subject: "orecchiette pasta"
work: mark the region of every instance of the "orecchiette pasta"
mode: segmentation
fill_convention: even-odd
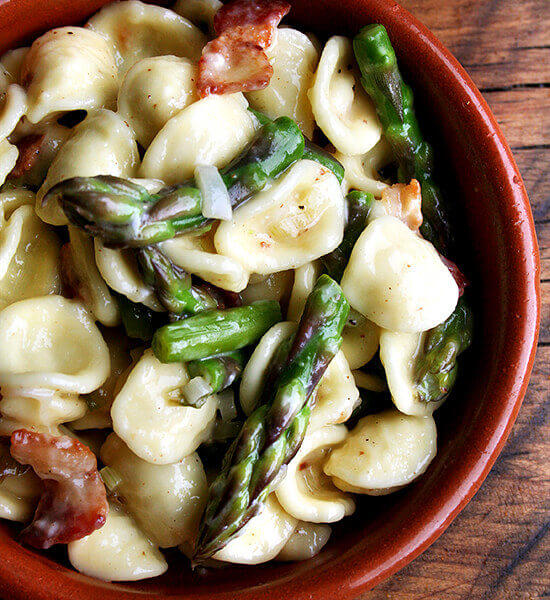
[[[197,99],[197,95],[195,86],[196,66],[187,59],[173,56],[158,56],[139,61],[130,69],[123,79],[118,96],[118,112],[133,129],[139,142],[143,147],[147,147],[169,119],[186,106]]]
[[[9,85],[4,93],[0,93],[0,139],[7,138],[13,132],[22,116],[26,113],[27,105],[26,93],[19,85],[15,84]]]
[[[36,215],[32,205],[22,205],[11,213],[3,225],[0,220],[0,310],[15,302],[36,296],[59,293],[60,281],[58,264],[59,256],[59,241],[55,233],[48,229]]]
[[[206,41],[204,34],[186,19],[172,11],[161,7],[143,3],[136,0],[130,0],[112,4],[104,8],[89,20],[86,27],[100,34],[110,42],[115,53],[120,74],[123,75],[138,61],[145,58],[162,55],[172,55],[181,56],[196,60],[200,57],[201,50]]]
[[[158,178],[169,184],[179,183],[192,177],[196,166],[201,164],[212,165],[221,168],[231,161],[251,140],[256,126],[253,115],[247,109],[247,102],[241,93],[231,95],[211,95],[188,106],[169,120],[155,137],[144,156],[140,171],[142,177]]]
[[[175,12],[187,19],[197,26],[207,26],[210,31],[213,32],[213,22],[216,12],[221,8],[222,4],[219,0],[177,0],[177,1],[173,8]]]
[[[347,155],[336,151],[335,156],[345,168],[345,177],[344,184],[347,190],[352,189],[356,189],[371,193],[376,197],[380,197],[383,191],[389,187],[388,184],[381,180],[378,171],[392,161],[393,156],[390,147],[385,138],[381,138],[376,145],[364,154],[352,155]]]
[[[312,137],[314,129],[314,119],[307,93],[312,83],[313,77],[319,58],[319,53],[311,41],[304,33],[292,28],[277,29],[274,43],[267,49],[266,53],[273,68],[273,75],[268,86],[265,89],[247,93],[247,98],[250,102],[252,107],[273,118],[281,116],[288,116],[297,122],[306,136]]]
[[[4,183],[9,173],[11,172],[15,165],[19,154],[17,147],[9,143],[7,139],[0,139],[0,186]]]
[[[32,517],[42,491],[40,481],[31,469],[21,474],[10,474],[3,476],[0,482],[0,518],[21,522],[28,522]]]
[[[372,103],[361,87],[359,75],[356,68],[351,43],[346,37],[334,36],[328,40],[324,47],[309,95],[314,116],[318,125],[337,150],[344,154],[357,155],[367,153],[381,138],[381,127]]]
[[[308,263],[298,268],[294,272],[294,280],[286,317],[291,321],[298,322],[302,314],[307,299],[313,288],[322,269],[320,263],[316,261]]]
[[[187,541],[192,543],[197,533],[199,520],[207,498],[208,490],[206,476],[199,457],[194,453],[173,464],[167,465],[154,465],[134,455],[116,434],[111,434],[101,449],[101,457],[104,463],[114,470],[115,477],[118,477],[116,488],[112,490],[124,505],[125,509],[133,516],[141,530],[156,544],[162,547],[174,547]]]
[[[133,581],[158,576],[165,572],[168,567],[165,559],[158,549],[139,529],[133,519],[115,504],[111,502],[106,522],[102,527],[86,537],[68,544],[68,554],[71,564],[81,573],[107,581]]]
[[[331,527],[325,524],[321,524],[304,522],[299,522],[296,528],[281,551],[275,559],[282,561],[297,561],[306,560],[318,554],[329,540],[331,533]]]
[[[350,315],[342,333],[342,350],[350,367],[352,370],[360,368],[366,364],[372,359],[379,347],[380,328],[374,323],[356,311],[351,311]]]
[[[60,149],[48,170],[47,177],[37,195],[37,205],[36,210],[41,219],[52,225],[63,225],[68,223],[66,217],[58,205],[50,203],[43,205],[42,198],[52,186],[65,179],[78,176],[109,175],[128,177],[134,176],[139,158],[137,144],[131,129],[120,116],[108,110],[101,110],[90,114],[74,128],[70,136]]]
[[[181,405],[172,397],[189,379],[184,365],[176,363],[164,364],[157,360],[151,350],[147,350],[132,371],[123,387],[115,398],[111,411],[114,430],[137,456],[149,462],[161,465],[175,463],[193,452],[208,436],[210,427],[214,419],[218,401],[214,396],[210,397],[200,409]]]
[[[50,30],[34,42],[24,59],[21,71],[21,83],[27,89],[28,103],[27,118],[33,123],[37,123],[52,114],[79,109],[90,110],[101,108],[112,108],[116,102],[117,80],[115,58],[112,50],[104,38],[92,31],[79,27],[72,26]]]
[[[145,284],[139,272],[136,259],[132,251],[122,250],[117,250],[105,247],[99,240],[95,238],[95,259],[97,267],[103,279],[109,287],[136,303],[141,303],[156,311],[163,310],[152,288]]]
[[[65,267],[72,270],[68,275],[69,283],[78,287],[74,291],[98,321],[107,326],[116,326],[120,321],[120,316],[117,304],[100,273],[96,264],[93,239],[88,237],[75,227],[69,226],[70,243],[67,250],[68,254],[66,258],[68,263]]]
[[[380,337],[380,358],[384,367],[393,402],[400,412],[410,415],[423,416],[430,415],[442,405],[446,398],[437,401],[425,402],[420,400],[414,388],[415,366],[416,360],[423,350],[425,333],[399,333],[382,330]]]
[[[266,562],[276,557],[289,539],[297,525],[297,520],[283,510],[274,494],[270,494],[260,512],[247,523],[239,535],[233,539],[221,550],[214,554],[213,558],[220,561],[243,564],[257,564]]]
[[[247,415],[252,413],[257,403],[262,390],[267,370],[280,344],[294,333],[297,324],[291,322],[282,322],[275,325],[268,330],[257,344],[243,372],[240,387],[240,393],[239,397],[241,406],[243,410]]]
[[[337,521],[354,512],[355,508],[354,500],[335,486],[330,478],[323,472],[323,468],[332,447],[344,441],[348,433],[345,425],[331,425],[307,432],[299,451],[288,465],[284,478],[276,489],[275,493],[282,507],[291,515],[298,519],[310,522],[321,523],[329,523]]]
[[[425,472],[436,453],[436,427],[432,416],[422,417],[404,415],[396,410],[392,410],[364,417],[350,433],[344,443],[332,452],[324,468],[325,473],[330,476],[338,487],[346,491],[371,495],[382,495],[390,493],[411,482]]]
[[[293,282],[293,273],[290,269],[289,271],[283,271],[266,276],[252,275],[247,286],[241,293],[244,304],[249,304],[255,301],[262,300],[276,300],[281,302],[288,298]]]
[[[57,296],[44,296],[14,303],[0,312],[0,347],[4,350],[0,355],[0,380],[3,386],[44,388],[65,393],[83,394],[91,392],[102,384],[109,374],[109,352],[103,338],[84,307],[80,303]]]
[[[429,329],[442,322],[452,313],[458,300],[458,286],[432,244],[422,239],[395,217],[386,216],[374,220],[366,228],[355,245],[342,279],[342,288],[352,307],[379,326],[392,331],[407,332],[419,332]]]
[[[344,226],[344,200],[338,181],[332,172],[315,162],[302,159],[296,163],[268,190],[258,194],[234,212],[232,221],[222,222],[214,236],[214,243],[219,253],[237,260],[251,273],[267,274],[291,268],[297,268],[328,253],[338,246],[342,239]]]
[[[249,274],[240,263],[231,258],[217,254],[212,239],[212,235],[210,233],[200,236],[181,236],[159,244],[163,251],[173,262],[187,271],[223,289],[235,292],[241,292],[247,285]]]
[[[28,46],[7,51],[0,58],[0,73],[2,73],[6,79],[7,84],[21,83],[21,70],[24,59],[30,48]]]
[[[339,351],[335,356],[319,382],[315,395],[315,403],[310,418],[309,429],[313,430],[328,425],[343,423],[349,418],[360,401],[359,394],[354,378],[343,352]]]

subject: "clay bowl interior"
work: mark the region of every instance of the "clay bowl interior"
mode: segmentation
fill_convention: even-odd
[[[476,491],[500,451],[519,408],[528,381],[536,342],[539,305],[539,261],[532,219],[525,190],[509,150],[483,99],[459,64],[423,26],[391,0],[294,0],[290,22],[322,36],[339,33],[353,35],[361,25],[377,21],[386,25],[394,42],[402,70],[415,91],[416,106],[427,134],[434,143],[440,174],[455,205],[461,260],[471,280],[471,295],[475,310],[476,328],[473,347],[460,363],[459,385],[437,415],[439,453],[426,474],[414,485],[401,492],[381,498],[361,498],[356,514],[335,526],[332,539],[319,556],[303,563],[228,568],[203,574],[190,572],[186,559],[175,551],[168,556],[172,568],[161,578],[126,584],[111,584],[94,580],[68,569],[64,550],[41,554],[16,543],[17,527],[0,526],[0,593],[4,599],[32,600],[170,598],[191,599],[273,599],[350,598],[375,585],[412,559],[436,539]],[[108,2],[101,0],[0,0],[0,52],[14,47],[57,25],[77,24]]]

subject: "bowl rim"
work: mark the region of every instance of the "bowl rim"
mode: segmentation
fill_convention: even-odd
[[[504,192],[519,217],[518,228],[521,247],[516,250],[523,259],[516,277],[525,283],[517,309],[521,318],[522,336],[517,345],[518,360],[511,366],[507,378],[514,383],[509,386],[505,404],[488,437],[476,449],[477,456],[467,466],[464,479],[415,534],[409,542],[380,564],[368,569],[356,559],[343,569],[337,564],[323,566],[321,574],[307,574],[298,581],[288,579],[273,583],[268,589],[262,585],[236,592],[241,600],[252,600],[259,597],[272,598],[291,597],[295,600],[316,598],[348,600],[374,587],[410,562],[431,545],[445,530],[478,490],[500,453],[518,413],[528,385],[536,351],[540,316],[540,262],[534,224],[527,193],[511,151],[497,122],[481,93],[458,61],[435,36],[416,18],[393,0],[376,0],[376,11],[379,18],[401,37],[417,38],[423,46],[423,51],[444,69],[452,82],[470,102],[476,113],[480,116],[479,125],[487,138],[485,143],[494,163],[500,164]],[[19,575],[17,559],[5,552],[0,565],[0,591],[6,598],[48,600],[52,598],[43,577],[27,577]],[[112,589],[96,588],[97,597],[106,599],[135,600],[144,592],[133,592],[115,585]],[[72,597],[82,586],[76,577],[63,593],[59,589],[59,600]],[[208,594],[210,599],[228,599],[233,594],[221,591]],[[177,592],[166,596],[154,594],[148,597],[190,598]],[[330,0],[319,0],[320,6]],[[90,598],[96,595],[90,591]]]

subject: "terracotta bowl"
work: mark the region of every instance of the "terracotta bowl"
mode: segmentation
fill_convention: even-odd
[[[429,135],[435,144],[437,161],[457,209],[456,222],[464,253],[462,260],[471,279],[476,319],[475,344],[462,360],[458,388],[438,413],[439,451],[428,472],[416,484],[390,497],[361,499],[357,514],[336,526],[331,541],[318,557],[302,563],[228,568],[203,575],[191,573],[183,556],[174,552],[167,575],[138,583],[114,584],[100,582],[69,569],[62,548],[55,555],[36,552],[17,543],[17,529],[4,525],[0,529],[0,596],[7,600],[144,600],[148,598],[213,599],[349,599],[379,583],[425,550],[447,527],[478,489],[502,448],[519,409],[527,385],[533,361],[539,318],[539,257],[528,198],[511,152],[485,101],[461,66],[429,31],[392,0],[295,0],[290,18],[301,27],[321,35],[332,33],[354,34],[362,24],[381,22],[388,28],[405,75],[414,88],[417,108]],[[15,47],[54,26],[77,24],[108,2],[101,0],[0,0],[0,52]]]

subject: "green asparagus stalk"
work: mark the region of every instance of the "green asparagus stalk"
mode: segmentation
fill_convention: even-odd
[[[149,246],[137,249],[137,255],[144,281],[155,289],[158,298],[162,305],[170,312],[176,314],[190,313],[195,314],[201,311],[217,307],[217,301],[204,290],[192,285],[191,275],[174,263],[156,246]]]
[[[259,510],[270,492],[274,489],[277,479],[283,472],[283,468],[297,452],[303,440],[310,416],[312,393],[342,343],[341,333],[347,317],[349,306],[339,286],[328,275],[321,275],[309,297],[297,331],[275,384],[264,389],[260,405],[248,418],[225,456],[220,473],[212,484],[193,560],[195,565],[202,563],[226,545]]]
[[[323,263],[329,275],[337,281],[341,280],[344,270],[347,265],[354,246],[367,224],[367,219],[371,209],[374,197],[371,193],[353,190],[348,193],[346,199],[348,206],[348,219],[342,242],[337,248],[327,255],[322,258]]]
[[[122,324],[128,337],[143,340],[149,340],[153,337],[154,329],[154,313],[149,308],[142,304],[133,303],[129,299],[122,295],[115,295],[121,316]]]
[[[277,301],[259,301],[246,306],[228,309],[207,310],[186,319],[165,325],[155,332],[152,342],[152,348],[157,358],[162,362],[188,362],[238,350],[256,341],[273,325],[282,319],[280,307]]]
[[[457,371],[457,357],[470,346],[472,338],[473,322],[471,311],[462,297],[458,303],[456,309],[446,321],[432,329],[426,334],[423,351],[418,358],[415,367],[415,388],[419,400],[426,402],[436,402],[446,397],[452,388],[456,379]]]
[[[341,184],[345,173],[344,168],[340,162],[330,153],[317,145],[313,142],[306,138],[305,139],[305,149],[302,158],[315,161],[332,171]]]
[[[399,166],[398,177],[401,182],[408,184],[413,177],[420,182],[422,193],[422,211],[424,220],[420,230],[423,236],[434,244],[437,249],[443,253],[451,241],[451,232],[441,192],[433,178],[433,148],[423,137],[414,111],[412,90],[404,81],[399,70],[395,53],[385,27],[378,24],[363,27],[353,41],[354,53],[362,75],[361,81],[364,88],[373,101],[386,138],[391,146]]]
[[[101,238],[105,245],[112,247],[141,247],[157,243],[185,233],[203,231],[213,222],[203,216],[201,210],[202,200],[200,191],[189,182],[166,188],[155,194],[150,194],[142,187],[130,181],[110,176],[75,177],[64,181],[52,187],[45,196],[43,202],[58,201],[70,222],[80,227],[93,236]],[[295,122],[288,118],[281,117],[262,126],[249,146],[237,160],[222,171],[222,178],[228,190],[233,208],[237,206],[262,189],[289,166],[302,157],[304,150],[304,138]]]

